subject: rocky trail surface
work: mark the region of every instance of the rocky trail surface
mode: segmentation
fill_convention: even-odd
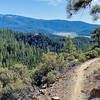
[[[51,87],[44,89],[40,90],[44,93],[42,94],[41,94],[36,98],[39,100],[53,100],[50,98],[55,97],[59,97],[59,100],[100,100],[100,98],[92,98],[94,99],[89,98],[91,89],[95,87],[97,84],[98,86],[98,83],[96,83],[99,82],[99,84],[100,85],[100,81],[99,81],[96,82],[95,84],[93,79],[93,83],[91,79],[91,83],[90,81],[88,81],[91,75],[91,78],[94,74],[94,71],[98,70],[99,68],[100,70],[100,58],[96,58],[91,60],[90,60],[78,66],[74,67],[65,74],[61,75],[61,76],[54,84],[53,83]]]

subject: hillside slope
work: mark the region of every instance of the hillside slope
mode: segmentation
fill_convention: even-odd
[[[97,58],[93,59],[82,64],[76,67],[71,69],[70,71],[63,75],[61,77],[56,83],[52,85],[53,86],[44,90],[42,90],[44,93],[44,95],[42,95],[38,96],[38,99],[41,100],[51,100],[52,97],[56,96],[60,98],[60,100],[100,100],[100,98],[92,98],[90,97],[90,93],[92,89],[98,87],[100,83],[100,81],[92,78],[89,82],[90,77],[94,77],[95,73],[94,75],[94,71],[98,71],[99,68],[100,70],[100,58]],[[98,75],[100,76],[100,71]]]
[[[76,34],[78,35],[82,35],[84,36],[89,35],[89,34],[94,28],[99,27],[100,27],[100,25],[96,25],[90,24],[84,22],[76,21],[58,20],[49,20],[35,19],[21,16],[13,15],[0,15],[0,28],[7,29],[11,29],[16,31],[25,32],[33,32],[38,33],[40,32],[45,33],[50,35],[53,34],[58,34],[58,35],[62,33],[65,35],[71,33],[72,35],[72,33],[76,35]]]

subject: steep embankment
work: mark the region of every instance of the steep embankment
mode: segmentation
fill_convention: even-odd
[[[86,80],[90,80],[87,77],[91,76],[94,72],[95,69],[95,71],[98,70],[100,67],[100,58],[97,58],[93,59],[82,64],[76,67],[71,69],[70,71],[63,75],[61,77],[57,82],[56,80],[56,83],[52,85],[52,87],[42,90],[44,93],[44,95],[42,94],[41,93],[39,97],[38,95],[38,99],[41,100],[51,100],[52,97],[56,96],[60,98],[60,100],[88,100],[89,94],[87,95],[88,94],[84,91],[89,91],[87,92],[89,93],[90,92],[89,89],[90,91],[91,86],[88,86],[89,83],[89,82],[86,84],[85,85]],[[85,88],[87,85],[88,87],[88,89],[86,90]],[[94,85],[92,83],[92,86],[94,86],[95,86],[95,82]]]

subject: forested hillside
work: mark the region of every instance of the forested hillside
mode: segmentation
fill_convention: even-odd
[[[25,33],[21,33],[8,30],[0,30],[0,56],[1,54],[0,59],[0,65],[4,67],[5,65],[6,67],[12,65],[16,63],[21,63],[25,65],[26,65],[31,68],[31,67],[35,66],[41,61],[41,57],[43,52],[47,52],[47,51],[49,48],[51,52],[55,52],[58,53],[62,52],[62,48],[64,47],[64,44],[66,40],[66,38],[52,38],[46,35],[40,33],[37,35],[30,33],[30,34]],[[89,38],[81,37],[76,37],[78,38],[73,38],[73,41],[78,51],[78,49],[83,49],[85,49],[83,48],[87,45],[85,44],[88,43],[90,39]]]
[[[79,35],[83,36],[87,36],[91,35],[89,34],[94,28],[99,27],[100,27],[100,25],[89,24],[84,22],[79,21],[75,21],[59,20],[49,20],[37,19],[20,16],[14,15],[4,15],[0,14],[0,28],[5,29],[11,29],[15,31],[22,32],[26,32],[43,33],[50,35],[62,34],[64,33],[65,35],[69,34],[73,35],[77,36],[75,35],[81,36]]]
[[[33,65],[34,66],[39,63],[41,58],[39,57],[41,56],[43,51],[39,48],[35,47],[34,45],[30,46],[28,43],[24,43],[24,41],[17,41],[16,36],[18,36],[18,33],[17,33],[13,31],[4,30],[0,30],[0,66],[5,67],[7,67],[17,63],[21,63],[28,66],[30,69]]]
[[[24,97],[27,100],[34,100],[35,97],[36,99],[36,95],[40,93],[39,90],[44,87],[48,87],[52,84],[59,78],[61,73],[67,72],[68,68],[69,68],[76,65],[81,63],[89,59],[94,58],[100,55],[100,49],[99,34],[100,28],[96,28],[91,34],[92,38],[82,37],[77,37],[72,39],[69,35],[67,38],[58,37],[54,38],[53,38],[47,35],[46,35],[39,33],[40,34],[27,33],[15,32],[11,30],[0,30],[0,99],[3,100],[18,100],[19,98],[23,100]]]

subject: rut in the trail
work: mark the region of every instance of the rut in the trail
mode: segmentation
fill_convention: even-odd
[[[78,67],[76,71],[75,79],[74,82],[75,80],[74,90],[72,94],[72,99],[70,100],[84,100],[84,95],[83,97],[82,91],[84,84],[85,77],[84,74],[85,74],[84,71],[85,73],[84,69],[85,69],[92,63],[96,61],[96,59],[94,59],[90,61],[85,63],[82,65],[80,66],[82,67]]]

